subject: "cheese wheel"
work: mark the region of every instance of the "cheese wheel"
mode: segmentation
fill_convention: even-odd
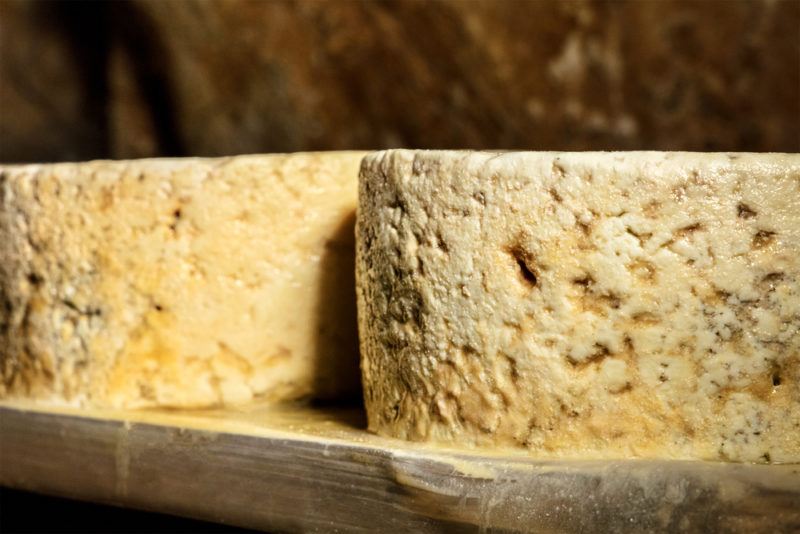
[[[354,287],[354,225],[360,152],[232,157],[223,159],[170,159],[0,167],[0,396],[33,398],[77,404],[119,407],[196,407],[245,402],[256,397],[274,400],[354,394],[359,389]]]
[[[491,448],[522,448],[542,457],[597,458],[651,457],[764,462],[800,462],[800,155],[772,154],[626,153],[508,153],[394,150],[368,156],[362,166],[356,243],[358,304],[364,390],[370,430],[387,436]]]

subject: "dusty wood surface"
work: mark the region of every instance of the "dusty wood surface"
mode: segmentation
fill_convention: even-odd
[[[419,446],[365,434],[359,411],[292,407],[219,412],[94,412],[87,414],[67,409],[50,409],[6,402],[0,404],[0,484],[17,488],[192,517],[258,529],[277,531],[356,531],[413,532],[476,531],[591,532],[695,531],[790,532],[800,530],[800,465],[770,466],[671,461],[636,461],[574,462],[537,460],[521,456],[483,456],[469,452]]]

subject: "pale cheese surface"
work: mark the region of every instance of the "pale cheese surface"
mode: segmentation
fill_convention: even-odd
[[[695,458],[766,462],[800,461],[800,155],[778,154],[618,153],[509,153],[396,150],[369,155],[362,166],[356,249],[363,381],[370,429],[383,435],[477,446],[523,447],[540,456]]]
[[[357,172],[362,153],[345,152],[235,157],[218,159],[174,159],[9,166],[0,169],[0,394],[84,404],[123,407],[158,406],[191,407],[242,403],[256,397],[282,399],[315,396],[323,397],[358,391],[353,269],[353,230],[357,192]]]

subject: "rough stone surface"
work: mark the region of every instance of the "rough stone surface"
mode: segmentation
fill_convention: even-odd
[[[397,150],[369,155],[362,164],[356,245],[358,302],[364,390],[370,429],[387,436],[491,447],[523,447],[540,456],[593,457],[661,457],[763,462],[800,461],[800,155],[661,153],[500,153]]]
[[[358,352],[355,320],[353,231],[358,166],[361,152],[237,157],[224,159],[173,159],[0,167],[0,397],[25,397],[99,406],[143,407],[148,406],[190,407],[240,403],[258,397],[275,400],[358,394]]]
[[[362,2],[159,1],[97,3],[17,2],[0,2],[0,161],[44,161],[95,157],[212,156],[238,153],[360,148],[618,149],[800,151],[800,2],[789,0],[755,0],[559,2],[438,1]]]

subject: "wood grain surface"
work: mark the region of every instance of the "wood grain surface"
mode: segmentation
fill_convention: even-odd
[[[459,531],[602,532],[685,531],[788,532],[800,530],[800,466],[730,464],[676,461],[544,461],[518,455],[492,456],[407,443],[368,435],[361,427],[364,419],[358,410],[305,407],[260,408],[243,411],[207,412],[82,412],[66,409],[49,409],[5,401],[0,406],[0,484],[14,488],[162,512],[269,531],[322,531],[440,532]]]

